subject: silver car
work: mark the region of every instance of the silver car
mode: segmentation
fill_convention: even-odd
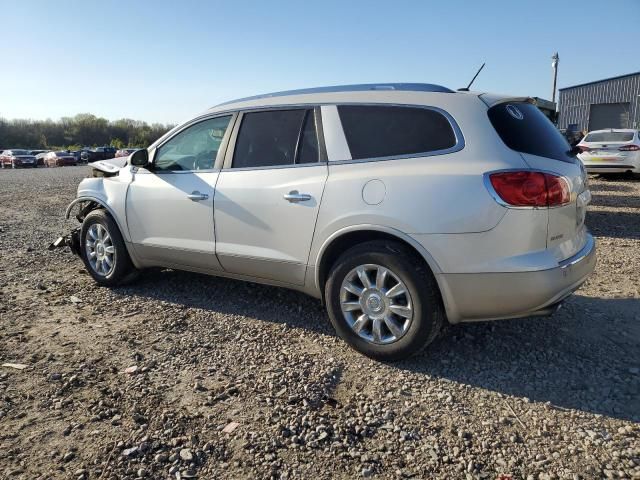
[[[445,321],[454,323],[549,314],[587,279],[595,264],[594,240],[583,224],[590,197],[585,171],[562,136],[528,98],[513,98],[470,92],[458,92],[430,84],[385,84],[332,87],[275,93],[220,104],[170,131],[147,149],[136,151],[131,157],[92,163],[96,175],[81,182],[66,217],[78,204],[81,227],[55,244],[69,244],[81,257],[92,277],[101,285],[113,286],[129,280],[141,269],[161,266],[298,289],[323,301],[336,332],[358,351],[380,360],[396,360],[412,354],[432,341]]]

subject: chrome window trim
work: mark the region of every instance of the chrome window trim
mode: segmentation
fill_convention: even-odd
[[[521,210],[549,210],[566,207],[577,200],[578,193],[573,191],[570,192],[570,200],[566,204],[541,207],[535,206],[514,206],[507,203],[503,200],[495,190],[490,180],[490,175],[493,174],[507,172],[520,172],[524,171],[540,173],[546,173],[563,178],[571,189],[571,183],[567,177],[558,173],[549,170],[521,168],[514,168],[510,169],[505,169],[489,171],[483,174],[483,182],[485,187],[496,203],[508,209]]]
[[[321,166],[326,168],[327,164],[326,162],[315,162],[317,163],[299,164],[285,165],[269,166],[253,167],[231,168],[223,168],[224,172],[238,171],[239,172],[246,171],[269,170],[281,169],[292,168],[296,168],[317,167]]]
[[[219,168],[206,169],[194,170],[181,170],[173,171],[169,170],[163,171],[159,171],[149,170],[145,168],[133,167],[135,169],[134,172],[138,174],[148,174],[161,175],[188,174],[211,173],[217,173],[222,170]]]
[[[327,103],[295,104],[287,105],[279,105],[255,107],[248,107],[245,109],[232,110],[239,114],[267,110],[283,110],[295,108],[308,108],[328,106],[332,106],[337,107],[342,105],[369,106],[382,106],[410,108],[421,108],[435,111],[443,115],[447,120],[452,128],[456,140],[456,144],[452,148],[394,156],[386,157],[374,157],[363,159],[328,160],[329,165],[339,164],[360,163],[378,161],[384,161],[411,158],[419,158],[431,156],[442,155],[458,152],[465,148],[466,144],[461,129],[453,117],[446,111],[439,107],[416,104],[410,104],[379,102],[329,102]],[[235,147],[235,141],[238,139],[236,134],[230,140],[228,150],[230,149],[232,154]],[[232,169],[230,163],[224,162],[223,170]],[[235,121],[239,124],[240,117],[239,115]],[[296,167],[295,164],[289,167]],[[326,163],[322,161],[319,163]]]
[[[399,103],[383,102],[310,102],[306,103],[282,104],[234,108],[213,113],[207,113],[199,116],[182,125],[167,138],[161,138],[161,143],[149,147],[150,163],[154,162],[156,150],[166,143],[183,130],[196,123],[220,116],[233,115],[232,119],[225,135],[229,134],[226,151],[220,166],[220,170],[229,171],[234,170],[241,171],[254,169],[285,168],[299,168],[308,165],[288,165],[272,167],[246,167],[233,169],[231,165],[242,114],[270,110],[311,109],[329,106],[353,105],[358,106],[381,106],[430,109],[445,116],[453,130],[456,140],[456,144],[452,148],[386,157],[376,157],[361,159],[328,160],[327,158],[321,158],[318,164],[323,165],[334,165],[380,161],[388,161],[412,158],[418,158],[455,153],[465,148],[466,144],[462,131],[452,115],[442,108],[428,105]],[[324,148],[326,140],[323,133],[321,143]],[[173,172],[189,173],[198,172],[197,170]],[[322,114],[315,117],[322,122]],[[215,159],[217,164],[220,159]],[[309,164],[313,167],[317,164]]]

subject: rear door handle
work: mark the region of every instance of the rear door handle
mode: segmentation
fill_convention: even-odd
[[[201,201],[209,199],[209,195],[204,193],[200,193],[199,191],[195,191],[190,194],[186,197],[193,201]]]
[[[312,196],[308,194],[302,193],[300,193],[296,190],[294,190],[284,195],[283,198],[288,201],[292,203],[302,202],[304,201],[308,201],[312,199]]]

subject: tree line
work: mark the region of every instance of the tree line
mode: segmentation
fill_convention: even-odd
[[[21,119],[7,120],[0,117],[0,149],[16,148],[37,149],[65,149],[76,150],[86,146],[91,147],[109,145],[117,148],[132,147],[146,147],[174,126],[156,123],[150,125],[143,121],[128,119],[123,119],[112,121],[90,114],[79,114],[73,117],[64,117],[56,121],[50,119],[44,120],[29,120]]]

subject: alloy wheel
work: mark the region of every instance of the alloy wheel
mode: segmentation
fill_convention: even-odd
[[[94,223],[88,229],[86,237],[85,245],[88,262],[96,274],[103,276],[108,276],[113,270],[115,266],[115,248],[111,237],[108,231],[102,224]]]
[[[396,274],[386,267],[374,264],[365,264],[352,269],[345,277],[342,283],[340,291],[340,306],[345,320],[353,332],[368,342],[376,344],[390,344],[402,338],[408,330],[414,318],[414,309],[410,293],[406,285]]]

